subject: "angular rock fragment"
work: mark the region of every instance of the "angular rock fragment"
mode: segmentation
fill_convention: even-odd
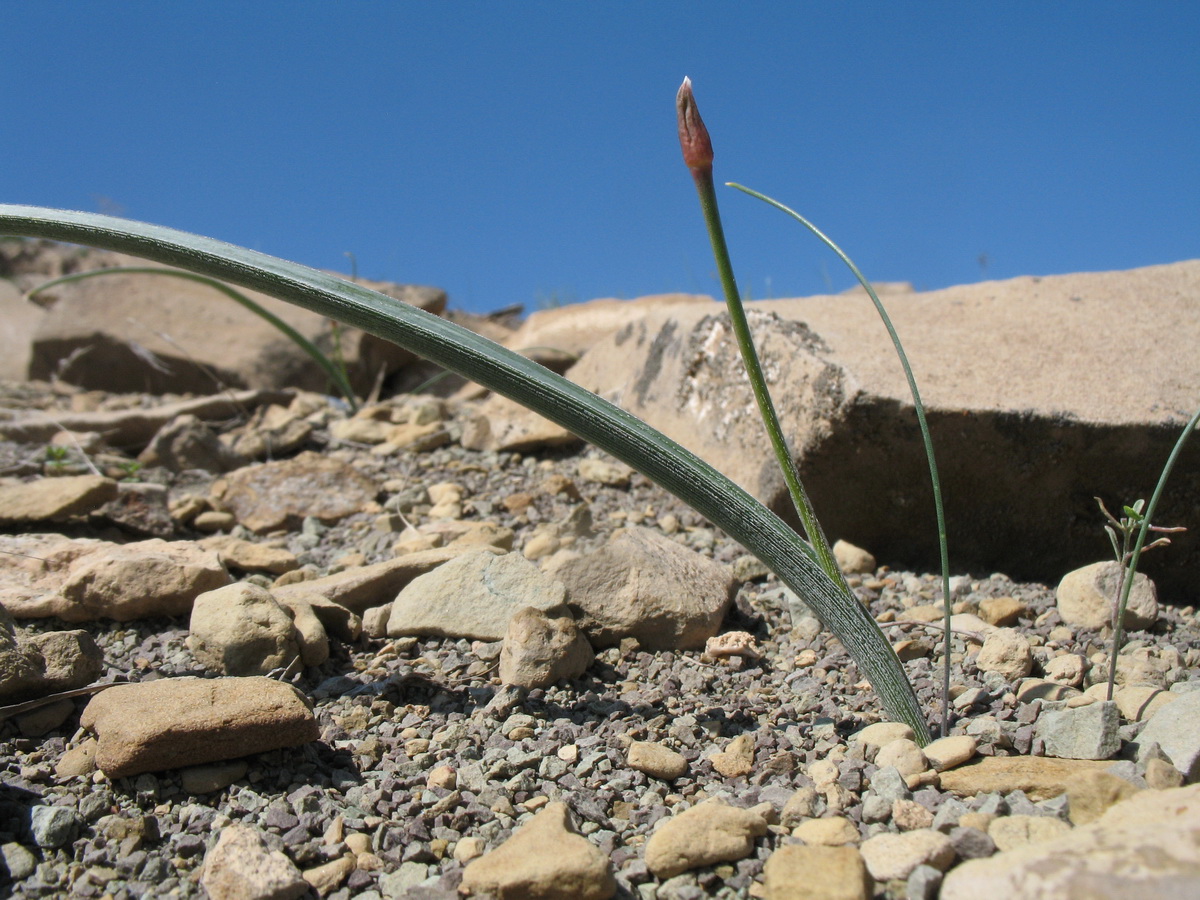
[[[226,675],[264,675],[278,668],[285,668],[300,655],[300,642],[292,616],[267,590],[250,583],[236,583],[202,594],[195,599],[190,620],[188,646],[197,660],[208,669]],[[328,649],[326,641],[325,654],[327,659]]]
[[[205,857],[201,883],[210,900],[293,900],[307,894],[309,885],[293,862],[278,850],[270,850],[262,836],[254,829],[244,824],[234,823],[221,830],[217,842]]]
[[[593,661],[594,653],[588,641],[563,606],[563,615],[551,616],[539,609],[526,606],[514,613],[508,623],[500,656],[499,675],[503,683],[526,688],[546,687],[561,680],[580,676]]]
[[[26,522],[57,521],[94,511],[118,497],[117,481],[98,475],[79,475],[40,479],[29,482],[6,480],[0,483],[0,527]]]
[[[693,868],[741,859],[753,852],[754,840],[767,832],[768,823],[762,808],[740,809],[716,800],[709,800],[661,822],[646,843],[645,860],[650,870],[659,878],[667,879]]]

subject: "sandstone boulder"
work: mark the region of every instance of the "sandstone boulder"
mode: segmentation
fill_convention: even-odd
[[[1045,582],[1093,559],[1105,540],[1093,496],[1122,500],[1130,484],[1153,485],[1195,402],[1187,387],[1200,379],[1200,357],[1192,351],[1200,338],[1200,260],[1119,272],[1017,278],[896,297],[889,310],[915,370],[933,433],[956,566]],[[937,564],[936,528],[927,466],[906,380],[872,304],[860,297],[828,296],[749,303],[748,314],[779,411],[812,501],[831,539],[843,538],[871,550],[883,562],[933,571]],[[676,306],[638,318],[585,353],[567,376],[668,433],[771,506],[790,516],[786,490],[764,435],[726,315],[715,305]],[[1187,574],[1200,564],[1200,535],[1180,534],[1169,552],[1143,562],[1162,590],[1187,588]],[[1157,517],[1172,525],[1200,504],[1200,486],[1178,483],[1164,500]],[[1114,359],[1145,360],[1136,379],[1113,378]],[[1186,471],[1200,466],[1200,444],[1192,441],[1177,464]]]

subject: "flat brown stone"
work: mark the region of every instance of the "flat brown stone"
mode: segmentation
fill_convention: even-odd
[[[969,797],[979,793],[1023,791],[1035,802],[1057,796],[1066,790],[1066,783],[1069,778],[1083,772],[1102,770],[1113,764],[1109,760],[1081,760],[1023,756],[1019,757],[983,757],[973,762],[942,773],[939,778],[942,789],[963,797]]]
[[[289,684],[264,677],[205,679],[185,677],[112,687],[93,698],[84,710],[79,724],[97,735],[96,764],[111,778],[214,762],[311,742],[319,738],[319,728],[305,697]]]
[[[62,519],[90,512],[115,499],[118,494],[117,481],[97,475],[81,475],[38,479],[31,482],[10,481],[0,484],[0,525]]]

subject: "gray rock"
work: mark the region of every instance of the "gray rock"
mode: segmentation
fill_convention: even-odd
[[[908,900],[936,900],[943,878],[943,872],[932,866],[922,864],[916,867],[909,875],[906,883]]]
[[[176,472],[193,469],[219,473],[235,469],[245,464],[246,460],[229,449],[209,426],[194,415],[188,414],[178,417],[161,428],[137,458],[146,466],[161,466]]]
[[[70,842],[84,823],[75,810],[60,806],[44,806],[40,805],[32,808],[30,815],[30,829],[35,843],[40,847],[48,849],[58,848]]]
[[[1042,711],[1037,722],[1036,736],[1044,742],[1046,754],[1057,758],[1101,760],[1110,758],[1120,750],[1121,742],[1119,734],[1119,712],[1115,703],[1097,702],[1085,706],[1070,708],[1062,704],[1048,704]]]
[[[205,856],[201,883],[210,900],[290,900],[301,897],[309,891],[309,886],[295,865],[281,852],[269,849],[264,839],[255,829],[239,823],[234,823],[223,828],[216,843]]]
[[[1190,781],[1200,778],[1200,691],[1189,691],[1173,702],[1161,709],[1152,717],[1137,737],[1140,747],[1156,742],[1174,766]]]
[[[491,641],[504,639],[510,618],[518,610],[529,606],[547,612],[554,610],[564,613],[565,589],[561,583],[544,574],[532,563],[516,552],[499,556],[489,550],[475,550],[462,555],[411,581],[395,598],[388,622],[388,635],[392,637],[437,635]]]

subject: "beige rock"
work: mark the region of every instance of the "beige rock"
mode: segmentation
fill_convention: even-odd
[[[973,758],[977,749],[977,742],[975,738],[969,735],[953,735],[933,741],[922,750],[930,766],[938,772],[943,772],[961,765]]]
[[[1081,897],[1115,900],[1191,900],[1200,881],[1200,785],[1165,791],[1143,791],[1109,809],[1098,821],[1082,826],[1053,841],[1033,844],[988,858],[968,861],[952,870],[944,880],[940,900],[1070,900]]]
[[[535,448],[563,446],[579,443],[579,439],[564,428],[500,395],[492,395],[479,406],[474,417],[468,419],[464,424],[460,443],[465,449],[525,452]]]
[[[52,375],[87,388],[118,392],[183,393],[212,393],[217,386],[273,388],[295,387],[324,392],[329,379],[324,370],[298,346],[262,318],[210,286],[180,278],[116,273],[53,289],[55,302],[44,316],[33,339],[29,377],[49,380]],[[340,327],[338,344],[353,386],[361,396],[368,393],[380,373],[389,374],[413,359],[412,354],[389,342],[347,326]],[[332,338],[329,318],[261,293],[238,289],[314,343],[329,349]],[[432,311],[445,309],[445,292],[432,288],[359,280],[360,284],[377,287],[394,297]],[[127,265],[147,266],[147,262],[117,255]]]
[[[595,553],[568,558],[558,565],[548,566],[547,571],[566,585],[572,609],[581,628],[595,647],[617,646],[624,637],[635,637],[646,650],[702,648],[708,638],[717,634],[732,597],[734,582],[728,569],[654,531],[639,527],[622,529]]]
[[[522,900],[526,898],[543,898],[547,900],[606,900],[616,893],[616,884],[608,857],[576,831],[566,804],[561,802],[551,802],[519,828],[499,847],[470,862],[464,870],[460,891],[467,895],[489,895],[501,900]]]
[[[446,562],[479,548],[440,548],[408,554],[403,557],[347,570],[319,578],[290,584],[273,589],[273,594],[283,603],[291,595],[316,595],[358,613],[392,602],[398,592],[418,576],[430,571]]]
[[[146,466],[166,468],[176,473],[193,469],[217,473],[229,471],[245,464],[246,459],[233,452],[227,445],[220,441],[215,431],[194,414],[184,414],[170,421],[157,432],[146,447],[138,456],[138,461]]]
[[[915,734],[912,728],[907,724],[890,722],[878,722],[867,726],[852,736],[851,741],[863,744],[867,752],[875,751],[896,739],[915,740]]]
[[[180,415],[193,414],[207,421],[222,421],[236,418],[264,404],[288,402],[293,394],[283,391],[263,390],[226,391],[208,395],[206,387],[206,396],[164,404],[156,407],[95,412],[46,414],[38,413],[0,424],[0,433],[12,440],[28,442],[46,442],[63,429],[78,432],[98,432],[104,434],[110,446],[130,447],[143,446],[168,422]]]
[[[816,816],[820,810],[817,791],[812,785],[804,785],[796,789],[786,802],[780,814],[781,823],[786,827],[794,827],[804,820]]]
[[[94,738],[87,737],[80,744],[66,751],[59,760],[55,767],[55,775],[60,779],[68,779],[74,777],[87,776],[96,770],[96,763],[95,759],[98,743]]]
[[[930,829],[922,829],[897,834],[886,832],[867,839],[860,847],[860,852],[872,877],[878,881],[887,881],[907,878],[918,865],[929,865],[942,871],[949,868],[957,856],[948,836]]]
[[[740,631],[729,631],[708,639],[705,644],[704,654],[711,658],[718,659],[734,656],[742,656],[750,658],[760,658],[762,654],[757,645],[757,640],[750,632]]]
[[[1071,823],[1078,826],[1087,824],[1100,818],[1111,806],[1137,793],[1139,789],[1131,783],[1108,772],[1100,771],[1088,771],[1073,775],[1065,783]]]
[[[628,465],[617,461],[592,457],[584,457],[578,461],[578,473],[580,480],[586,483],[600,484],[612,487],[628,487],[632,470]]]
[[[1021,634],[1011,629],[1001,628],[988,635],[977,657],[977,667],[984,672],[995,672],[1004,677],[1007,681],[1014,682],[1029,675],[1032,668],[1032,651],[1028,640]]]
[[[261,835],[251,827],[235,822],[222,829],[216,843],[205,857],[201,884],[211,900],[289,900],[303,896],[309,890],[309,885],[295,865],[282,852],[270,850]]]
[[[792,834],[809,845],[824,846],[839,846],[859,843],[860,837],[858,830],[850,820],[842,816],[832,816],[824,818],[812,818],[800,823],[793,828]]]
[[[343,856],[324,864],[309,868],[301,873],[303,878],[321,897],[336,890],[356,867],[356,859],[352,856]]]
[[[289,408],[278,404],[271,404],[255,409],[246,425],[221,435],[221,440],[237,455],[248,460],[275,458],[297,451],[311,436],[314,426]],[[323,395],[319,400],[324,408],[325,402]]]
[[[1162,708],[1180,698],[1179,694],[1172,693],[1159,687],[1148,685],[1128,685],[1114,691],[1114,699],[1122,716],[1129,722],[1134,722],[1152,718]]]
[[[294,554],[284,549],[235,538],[231,536],[218,536],[203,539],[199,542],[202,547],[216,551],[222,563],[228,567],[250,572],[266,572],[277,576],[299,568],[299,563]]]
[[[892,821],[898,829],[904,832],[931,828],[933,823],[933,813],[925,807],[915,801],[898,798],[893,801],[891,812]]]
[[[1185,418],[1164,411],[1193,408],[1184,385],[1200,382],[1200,364],[1188,356],[1200,339],[1191,299],[1200,287],[1200,261],[1189,261],[1128,271],[1017,278],[907,295],[889,311],[922,380],[922,395],[928,409],[972,413],[939,452],[964,464],[943,476],[948,528],[961,556],[976,560],[981,571],[1003,570],[1022,581],[1058,578],[1080,555],[1097,551],[1094,528],[1067,535],[1061,523],[1096,519],[1082,500],[1119,494],[1125,484],[1153,484]],[[748,316],[791,446],[798,449],[807,488],[828,532],[844,536],[886,558],[936,566],[936,545],[910,523],[911,509],[928,502],[928,488],[909,505],[885,509],[876,501],[898,485],[928,484],[927,464],[914,421],[910,391],[871,303],[840,295],[747,303]],[[569,370],[568,377],[667,433],[775,508],[786,508],[786,489],[761,428],[727,317],[711,306],[684,306],[649,314],[594,346]],[[1112,359],[1128,354],[1172,366],[1186,358],[1185,373],[1176,369],[1116,388],[1106,378]],[[1064,474],[1061,458],[1088,460],[1098,451],[1091,429],[1103,423],[1121,434],[1104,450],[1111,474],[1097,481],[1097,465],[1081,465]],[[1186,590],[1185,572],[1195,571],[1200,547],[1174,559],[1178,588]],[[1031,523],[1022,497],[1039,497],[1039,517]],[[1195,508],[1198,490],[1189,489],[1178,508]],[[997,360],[999,368],[979,365],[979,360]]]
[[[179,616],[189,614],[195,596],[229,583],[229,576],[214,553],[206,551],[189,542],[167,542],[156,539],[121,545],[89,540],[71,541],[49,539],[44,542],[13,541],[13,545],[27,548],[15,552],[29,553],[41,543],[40,559],[0,560],[0,566],[5,568],[7,588],[0,590],[0,598],[15,618],[55,616],[71,623],[107,618],[120,621],[159,616]]]
[[[115,499],[118,494],[117,481],[97,475],[79,475],[38,479],[29,483],[8,479],[0,481],[0,525],[5,526],[28,522],[57,521],[88,513]]]
[[[566,614],[564,587],[519,554],[514,553],[498,556],[488,549],[477,549],[460,556],[413,580],[393,600],[388,627],[388,636],[423,635],[453,636],[486,641],[496,641],[505,638],[509,620],[518,609],[531,607],[560,615]]]
[[[1056,590],[1057,608],[1064,621],[1069,625],[1098,630],[1111,623],[1113,614],[1113,601],[1120,576],[1120,567],[1114,562],[1100,562],[1071,571],[1063,577]],[[1146,575],[1139,573],[1134,580],[1125,613],[1124,626],[1132,631],[1151,627],[1158,618],[1157,594],[1154,584]]]
[[[761,810],[736,808],[716,800],[709,800],[660,822],[646,844],[645,860],[648,867],[658,878],[667,879],[693,868],[746,858],[753,850],[754,840],[767,832],[768,824]]]
[[[345,642],[356,641],[362,632],[362,619],[345,607],[326,599],[319,594],[290,591],[282,592],[273,588],[272,592],[281,606],[294,612],[298,609],[310,610],[316,617],[323,631],[323,635],[312,629],[313,636],[320,641],[324,636],[335,637]]]
[[[248,764],[243,758],[229,761],[186,767],[179,772],[182,786],[185,792],[196,795],[215,792],[222,790],[245,776],[250,768]]]
[[[213,671],[228,675],[264,675],[275,669],[286,667],[300,655],[300,644],[292,616],[264,589],[246,581],[201,594],[195,601],[190,620],[188,646],[198,662]]]
[[[987,597],[980,601],[979,608],[979,617],[992,626],[1007,627],[1015,624],[1020,616],[1027,615],[1028,609],[1026,605],[1012,597],[1003,596],[999,597]]]
[[[281,529],[298,530],[304,517],[311,516],[327,523],[335,522],[361,510],[374,499],[377,490],[372,481],[347,464],[314,452],[304,452],[291,459],[248,466],[230,473],[213,484],[212,495],[222,505],[235,514],[242,525],[259,534]]]
[[[1039,678],[1025,678],[1020,681],[1016,691],[1016,696],[1019,703],[1030,703],[1036,700],[1051,701],[1049,702],[1065,701],[1081,696],[1081,692],[1058,682]]]
[[[1056,817],[1046,816],[1013,815],[997,817],[990,823],[987,832],[1000,851],[1010,850],[1030,844],[1044,843],[1055,839],[1070,831],[1072,827]]]
[[[1050,680],[1076,689],[1081,685],[1088,666],[1087,660],[1079,654],[1063,654],[1048,661],[1044,667],[1046,678]]]
[[[741,734],[736,737],[727,745],[725,749],[714,754],[710,758],[711,763],[718,773],[727,778],[743,777],[751,772],[754,766],[754,742],[752,736],[748,734]]]
[[[388,430],[385,444],[380,449],[386,448],[391,451],[405,450],[415,452],[426,452],[449,444],[451,440],[450,432],[439,422],[405,423],[396,425]]]
[[[654,742],[632,741],[627,752],[627,764],[634,769],[663,780],[670,781],[683,776],[688,770],[687,760],[682,755],[659,743]]]
[[[875,572],[877,565],[875,557],[867,551],[844,540],[837,540],[833,547],[834,556],[839,566],[845,574],[870,574]]]
[[[979,793],[1023,791],[1034,801],[1049,799],[1063,793],[1065,780],[1080,772],[1104,770],[1112,763],[1101,760],[1058,759],[1046,757],[981,757],[960,767],[941,773],[940,782],[942,789],[961,797],[972,797]]]
[[[96,734],[99,744],[96,757],[98,766],[112,778],[230,759],[317,740],[320,731],[307,701],[299,691],[287,683],[260,677],[205,679],[187,677],[166,679],[113,687],[93,697],[81,715],[80,726]]]
[[[858,850],[852,847],[836,847],[788,845],[779,848],[771,854],[764,867],[765,900],[870,900],[874,890],[874,882]]]
[[[880,748],[875,758],[875,764],[879,767],[894,766],[904,776],[916,775],[929,768],[929,763],[923,751],[911,740],[901,738],[889,742]]]
[[[301,663],[306,667],[319,666],[330,658],[330,647],[328,635],[322,621],[306,598],[292,595],[286,602],[277,604],[292,618],[293,635],[298,645]],[[247,674],[266,674],[266,672],[255,672]]]
[[[589,642],[563,607],[563,615],[551,616],[539,609],[525,607],[516,611],[509,620],[500,656],[499,673],[502,682],[526,688],[545,687],[564,679],[574,678],[583,674],[595,657]]]

